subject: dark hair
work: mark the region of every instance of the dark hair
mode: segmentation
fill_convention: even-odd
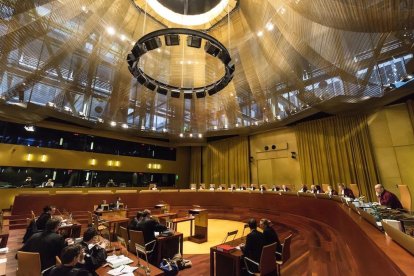
[[[136,218],[139,219],[142,217],[143,217],[143,212],[142,211],[138,211],[136,215]]]
[[[54,217],[56,218],[51,218],[46,222],[45,229],[46,232],[52,232],[60,225],[61,221],[61,220],[62,219]]]
[[[248,224],[250,229],[255,229],[257,228],[257,224],[256,219],[252,218],[250,220],[249,218]]]
[[[86,229],[83,235],[83,241],[87,242],[94,238],[94,237],[99,234],[98,233],[95,228],[91,227],[90,227]]]
[[[81,250],[81,246],[79,245],[69,245],[62,250],[60,259],[63,264],[69,264],[80,254]]]
[[[43,209],[44,214],[45,213],[51,211],[52,209],[52,207],[48,205],[49,206],[45,206]]]
[[[260,220],[260,223],[267,227],[270,227],[272,223],[271,222],[270,220],[264,218]]]
[[[151,213],[151,211],[149,209],[145,209],[142,213],[142,217],[144,217],[144,218],[150,215]]]

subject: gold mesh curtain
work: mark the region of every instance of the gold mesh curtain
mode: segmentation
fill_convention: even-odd
[[[203,149],[203,179],[204,183],[225,184],[235,184],[239,185],[249,182],[249,164],[248,141],[247,137],[238,137],[224,140],[210,143],[205,147]]]
[[[199,184],[201,183],[202,163],[202,148],[200,147],[192,147],[191,150],[191,159],[190,178],[190,183],[195,184]]]
[[[343,182],[347,184],[352,183],[357,183],[362,195],[366,195],[370,200],[374,200],[374,185],[378,183],[378,177],[372,153],[366,116],[354,116],[346,117],[337,116],[326,119],[313,121],[300,124],[295,127],[297,136],[299,160],[301,168],[302,179],[303,183],[310,184],[318,184],[327,183],[334,184]]]

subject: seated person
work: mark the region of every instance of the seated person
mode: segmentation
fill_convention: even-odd
[[[376,185],[375,186],[375,190],[378,200],[378,202],[382,205],[386,206],[393,209],[403,209],[402,205],[397,196],[394,194],[386,190],[385,189],[382,184],[378,184]]]
[[[310,188],[307,192],[310,193],[315,193],[313,194],[317,193],[316,187],[313,183]]]
[[[320,185],[316,185],[315,188],[315,189],[316,192],[314,193],[319,194],[324,193]]]
[[[20,187],[31,188],[29,187],[33,188],[36,187],[36,186],[33,181],[31,177],[29,175],[25,180],[23,185]]]
[[[236,189],[236,187],[233,183],[228,189],[228,190],[235,191]]]
[[[153,183],[155,184],[151,184],[150,186],[150,190],[159,190],[157,188],[157,184]],[[151,188],[151,186],[152,186],[152,187]]]
[[[115,206],[113,206],[117,209],[120,209],[120,206],[123,207],[123,203],[121,198],[119,197],[117,197],[117,199],[115,203]]]
[[[52,218],[47,221],[44,231],[33,234],[20,250],[20,251],[31,252],[37,252],[40,254],[41,266],[41,271],[54,265],[56,262],[55,256],[60,256],[62,250],[65,246],[65,241],[63,237],[57,233],[61,223],[61,218]]]
[[[304,192],[304,193],[308,191],[307,187],[304,183],[304,185],[302,185],[302,188],[297,192]]]
[[[210,186],[209,190],[214,191],[215,189],[215,184],[210,184]]]
[[[281,190],[285,192],[291,191],[290,190],[286,185],[282,185],[282,186]]]
[[[102,200],[102,203],[97,206],[96,211],[101,210],[103,210],[104,207],[109,209],[109,206],[110,205],[108,205],[106,200]],[[107,205],[108,207],[106,207]]]
[[[250,190],[254,191],[256,188],[254,184],[251,184],[250,186]]]
[[[200,184],[199,186],[199,190],[204,190],[205,189],[205,185],[204,184]]]
[[[109,179],[109,180],[106,185],[106,187],[116,187],[116,185],[114,181],[112,180],[114,179]]]
[[[339,184],[338,183],[339,195],[341,196],[353,199],[355,199],[355,197],[351,189],[347,188],[343,183]]]
[[[276,185],[273,185],[271,191],[279,191],[280,189],[280,187]]]
[[[105,248],[107,243],[105,242],[98,243],[98,232],[92,227],[88,227],[85,231],[83,235],[83,239],[80,244],[82,247],[85,254],[83,263],[77,265],[77,267],[83,268],[88,271],[94,275],[96,275],[95,270],[101,266],[106,262],[106,258],[107,256]]]
[[[334,190],[332,185],[328,185],[328,191],[324,192],[330,196],[337,195],[339,194]]]
[[[243,185],[238,189],[243,190],[247,190],[246,186],[244,185]]]
[[[241,246],[241,250],[242,250],[244,256],[258,263],[260,262],[261,252],[262,254],[262,249],[264,245],[264,236],[261,232],[257,231],[257,223],[255,219],[251,218],[248,222],[249,227],[251,231],[247,236],[246,239],[246,244]]]
[[[141,225],[140,222],[142,221],[143,217],[143,213],[142,211],[138,211],[136,215],[131,221],[129,225],[129,229],[137,231],[142,231]]]
[[[62,265],[56,266],[49,272],[48,276],[92,276],[93,274],[82,268],[75,267],[78,263],[82,263],[84,260],[84,256],[82,248],[80,245],[69,245],[63,249],[60,258]]]
[[[155,232],[161,232],[167,230],[167,227],[161,224],[153,218],[151,216],[151,211],[147,209],[145,209],[142,214],[142,220],[138,223],[138,227],[142,229],[145,243],[149,243],[155,239]]]
[[[54,187],[54,184],[53,179],[48,179],[46,183],[45,182],[44,187]]]
[[[266,187],[264,185],[260,185],[259,190],[262,191],[266,191]]]
[[[43,213],[38,217],[36,221],[36,225],[37,231],[43,231],[45,228],[47,222],[54,214],[56,210],[56,208],[52,206],[45,206],[43,209]]]
[[[277,242],[276,248],[276,252],[282,253],[281,252],[282,250],[282,246],[280,242],[277,234],[273,227],[273,226],[270,220],[262,218],[259,223],[259,227],[263,230],[264,242],[264,246]]]
[[[216,189],[219,190],[225,190],[225,189],[224,185],[218,185],[220,186]]]

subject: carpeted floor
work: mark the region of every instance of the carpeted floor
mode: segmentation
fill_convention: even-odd
[[[177,227],[177,231],[184,234],[184,245],[183,252],[186,254],[210,254],[210,247],[216,245],[221,244],[227,233],[234,230],[239,230],[236,238],[240,238],[242,234],[245,223],[240,222],[236,221],[213,219],[208,219],[208,241],[204,243],[199,244],[185,240],[190,236],[190,222],[179,223]],[[246,229],[244,235],[246,235],[250,232],[249,229]]]

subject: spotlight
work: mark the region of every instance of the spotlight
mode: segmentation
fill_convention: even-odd
[[[201,47],[201,41],[202,41],[201,37],[199,37],[190,35],[188,36],[187,37],[187,45],[188,47],[199,48]]]
[[[107,33],[112,36],[113,35],[115,34],[115,29],[112,27],[108,27],[107,29]]]
[[[168,129],[164,128],[162,130],[164,133],[168,131],[166,130]]]
[[[66,106],[64,107],[64,111],[72,113],[72,109],[70,107]]]
[[[161,39],[159,37],[155,37],[150,39],[149,39],[143,43],[145,45],[145,49],[148,51],[150,51],[158,48],[161,47]]]
[[[192,90],[188,90],[190,91],[184,91],[183,95],[184,93],[184,98],[187,99],[192,99],[193,97],[193,95]]]
[[[177,34],[166,34],[164,37],[166,46],[175,46],[180,44],[180,36]]]
[[[125,123],[124,122],[121,126],[123,127],[121,128],[127,129],[128,127],[129,126]]]
[[[202,138],[203,137],[202,133],[199,133],[198,136],[198,138]]]
[[[34,132],[35,131],[35,127],[32,125],[26,125],[25,124],[24,129],[29,132]]]
[[[156,87],[156,84],[152,81],[148,81],[145,85],[148,89],[154,91]]]
[[[185,136],[183,135],[185,134],[181,133],[180,132],[179,137],[183,138]]]
[[[180,98],[180,94],[181,94],[179,90],[171,90],[171,97],[176,98]]]
[[[101,118],[97,118],[97,121],[100,123],[104,123],[104,120]]]
[[[263,31],[259,31],[257,34],[258,37],[262,37],[263,35]]]
[[[208,41],[207,41],[205,45],[204,50],[209,54],[215,57],[220,53],[220,48],[215,45],[212,43]]]
[[[190,132],[189,137],[192,138],[193,136],[192,132],[191,134]]]
[[[199,98],[204,98],[206,96],[206,92],[205,89],[199,89],[201,90],[196,90],[195,93],[196,97]]]
[[[158,86],[157,91],[159,93],[163,95],[167,95],[168,91],[168,89],[164,87]]]
[[[118,124],[114,121],[111,121],[110,124],[110,126],[114,127]]]
[[[46,106],[49,107],[56,108],[56,104],[52,102],[47,102]]]

